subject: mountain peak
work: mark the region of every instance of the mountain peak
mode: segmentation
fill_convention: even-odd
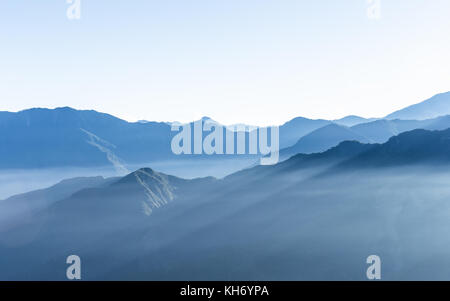
[[[37,107],[21,110],[18,112],[17,113],[36,112],[49,112],[53,111],[60,112],[72,112],[79,111],[69,106],[65,106],[63,107],[57,107],[53,109],[49,108],[41,107]]]
[[[138,187],[145,196],[146,197],[142,202],[144,214],[150,215],[155,208],[159,208],[167,204],[174,199],[175,195],[174,194],[175,187],[171,185],[169,176],[165,174],[157,172],[150,168],[142,168],[124,177],[117,182],[113,184],[113,186],[124,185],[132,187]]]
[[[376,120],[376,118],[364,118],[359,116],[353,115],[349,115],[339,119],[333,120],[334,123],[341,125],[347,126],[349,127],[363,123],[371,122],[372,121]]]
[[[148,167],[144,167],[132,172],[121,179],[118,183],[124,183],[135,182],[135,179],[136,175],[146,175],[151,177],[154,176],[161,174]]]
[[[77,110],[73,108],[68,106],[63,106],[65,107],[58,107],[53,110],[60,111],[77,111]]]

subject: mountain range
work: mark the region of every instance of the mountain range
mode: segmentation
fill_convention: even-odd
[[[50,110],[38,108],[21,111],[16,113],[0,112],[0,169],[14,169],[72,167],[113,166],[123,174],[132,166],[164,161],[174,161],[182,159],[216,159],[223,156],[194,155],[181,157],[173,154],[169,145],[176,132],[171,131],[171,124],[163,122],[141,122],[131,123],[107,114],[91,111],[80,111],[67,107]],[[286,158],[299,152],[308,153],[323,151],[345,140],[356,140],[362,142],[382,142],[399,133],[416,128],[441,129],[442,125],[433,127],[432,122],[444,122],[448,120],[439,120],[435,117],[450,114],[450,91],[435,96],[421,103],[390,114],[381,120],[367,119],[356,116],[348,116],[339,120],[313,120],[301,117],[295,118],[280,126],[280,139],[281,157]],[[255,162],[259,156],[248,155],[249,162]],[[409,119],[401,121],[397,119]]]
[[[280,126],[281,163],[266,166],[255,164],[256,155],[246,157],[247,168],[239,168],[220,178],[210,176],[186,178],[160,171],[144,162],[180,164],[181,158],[171,153],[172,123],[142,122],[130,123],[107,114],[68,108],[27,110],[16,113],[0,112],[0,168],[7,174],[21,167],[25,174],[34,168],[113,166],[122,173],[114,177],[77,177],[61,181],[50,187],[15,195],[0,201],[0,280],[66,280],[66,257],[73,254],[81,256],[83,280],[364,280],[367,255],[376,254],[383,259],[383,280],[419,280],[450,279],[445,266],[449,264],[450,240],[447,234],[450,227],[448,220],[450,189],[450,111],[446,109],[450,93],[445,93],[377,120],[350,116],[337,120],[314,120],[298,117]],[[231,165],[217,160],[218,156],[195,155],[190,168],[201,169],[201,162],[212,160],[214,164]],[[133,172],[127,171],[135,165],[140,166]],[[200,122],[216,122],[204,117]]]
[[[351,127],[335,124],[330,124],[316,130],[300,138],[293,146],[280,150],[280,159],[283,160],[298,153],[309,153],[322,152],[346,140],[357,141],[363,143],[385,143],[389,138],[404,132],[416,129],[441,130],[450,128],[450,115],[430,119],[422,120],[392,120],[382,119],[366,123],[357,124]]]

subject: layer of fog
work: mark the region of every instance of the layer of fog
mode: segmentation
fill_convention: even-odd
[[[219,186],[208,184],[177,196],[174,201],[149,217],[144,217],[139,207],[140,201],[138,196],[130,194],[124,199],[81,199],[57,208],[60,215],[53,217],[47,226],[42,226],[29,244],[15,249],[0,244],[0,259],[4,265],[15,267],[10,271],[0,271],[0,279],[64,279],[64,256],[74,252],[83,258],[84,279],[205,280],[364,280],[367,267],[366,257],[373,254],[380,256],[382,261],[382,276],[384,280],[450,280],[450,184],[450,172],[447,167],[410,167],[403,168],[362,170],[329,174],[312,170],[270,174],[260,177],[255,174],[219,181]]]
[[[35,190],[49,187],[63,180],[78,177],[88,177],[97,176],[110,177],[123,176],[130,172],[134,171],[143,167],[148,167],[161,172],[183,178],[190,179],[198,177],[205,177],[210,176],[220,178],[252,165],[255,163],[255,159],[235,159],[195,160],[187,160],[167,161],[149,162],[131,165],[126,165],[126,170],[118,171],[114,166],[110,166],[86,168],[73,168],[69,167],[65,168],[31,169],[23,170],[0,170],[0,201],[11,196]]]
[[[104,167],[82,168],[58,168],[36,169],[30,169],[0,170],[0,200],[3,200],[11,196],[28,192],[49,187],[63,180],[78,177],[84,177],[101,176],[105,177],[122,176],[125,174],[119,173],[112,167],[106,166]]]
[[[170,175],[172,175],[186,179],[191,179],[201,177],[206,177],[211,176],[217,178],[222,178],[243,169],[256,165],[258,161],[256,159],[242,158],[233,157],[235,158],[214,159],[212,160],[204,159],[198,160],[194,159],[190,159],[171,161],[160,161],[129,165],[127,166],[131,170],[136,170],[143,167],[149,167],[160,172]]]

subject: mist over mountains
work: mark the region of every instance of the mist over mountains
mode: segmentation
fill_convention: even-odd
[[[198,155],[189,167],[195,175],[208,161],[217,169],[227,166],[229,171],[224,177],[212,177],[208,169],[200,176],[187,178],[159,170],[162,164],[182,165],[182,159],[171,152],[170,141],[174,134],[169,123],[140,122],[130,123],[102,113],[62,108],[53,110],[35,109],[14,113],[0,112],[1,168],[6,174],[20,167],[24,173],[51,167],[67,168],[74,166],[88,169],[107,164],[119,170],[117,177],[89,176],[66,179],[45,188],[15,195],[0,201],[0,280],[65,280],[66,256],[76,254],[82,258],[84,280],[364,280],[367,255],[376,254],[383,259],[383,280],[447,280],[450,248],[449,228],[450,194],[450,118],[444,104],[449,94],[445,92],[405,111],[428,117],[424,119],[365,119],[353,116],[335,121],[296,118],[280,126],[281,161],[274,165],[257,165],[257,156],[246,155],[240,166],[228,167],[240,155],[230,156],[226,164],[216,156]],[[431,114],[439,102],[440,116]]]
[[[0,279],[64,279],[64,261],[57,261],[74,252],[83,258],[85,279],[144,280],[302,280],[306,279],[337,280],[363,279],[364,255],[378,253],[388,263],[384,271],[384,279],[433,279],[447,276],[439,270],[446,257],[436,261],[430,259],[447,251],[450,241],[443,234],[449,225],[441,210],[450,209],[445,199],[450,195],[447,182],[450,178],[449,167],[450,130],[438,131],[414,130],[394,137],[384,144],[364,144],[348,141],[322,153],[297,155],[274,166],[259,166],[236,173],[221,180],[206,178],[187,180],[157,172],[149,168],[142,168],[124,177],[115,179],[89,178],[67,181],[42,191],[19,196],[0,202],[2,206],[16,202],[28,204],[37,199],[40,206],[27,211],[17,223],[1,224],[0,255],[2,266],[13,267],[0,270]],[[438,249],[434,237],[442,233]],[[426,265],[432,273],[424,270],[422,265]],[[417,224],[418,215],[424,223]],[[432,182],[433,190],[426,189]],[[33,253],[39,249],[39,256]]]

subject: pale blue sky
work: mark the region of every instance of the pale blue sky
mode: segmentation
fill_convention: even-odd
[[[316,118],[338,118],[350,114],[378,117],[441,92],[450,91],[450,0],[381,0],[381,20],[372,20],[367,17],[367,0],[158,0],[113,1],[109,0],[81,0],[81,20],[69,21],[66,16],[66,0],[1,0],[0,5],[0,110],[15,111],[31,107],[47,107],[70,106],[81,109],[96,109],[132,121],[140,119],[170,121],[189,121],[206,115],[225,123],[278,124],[297,116]]]

